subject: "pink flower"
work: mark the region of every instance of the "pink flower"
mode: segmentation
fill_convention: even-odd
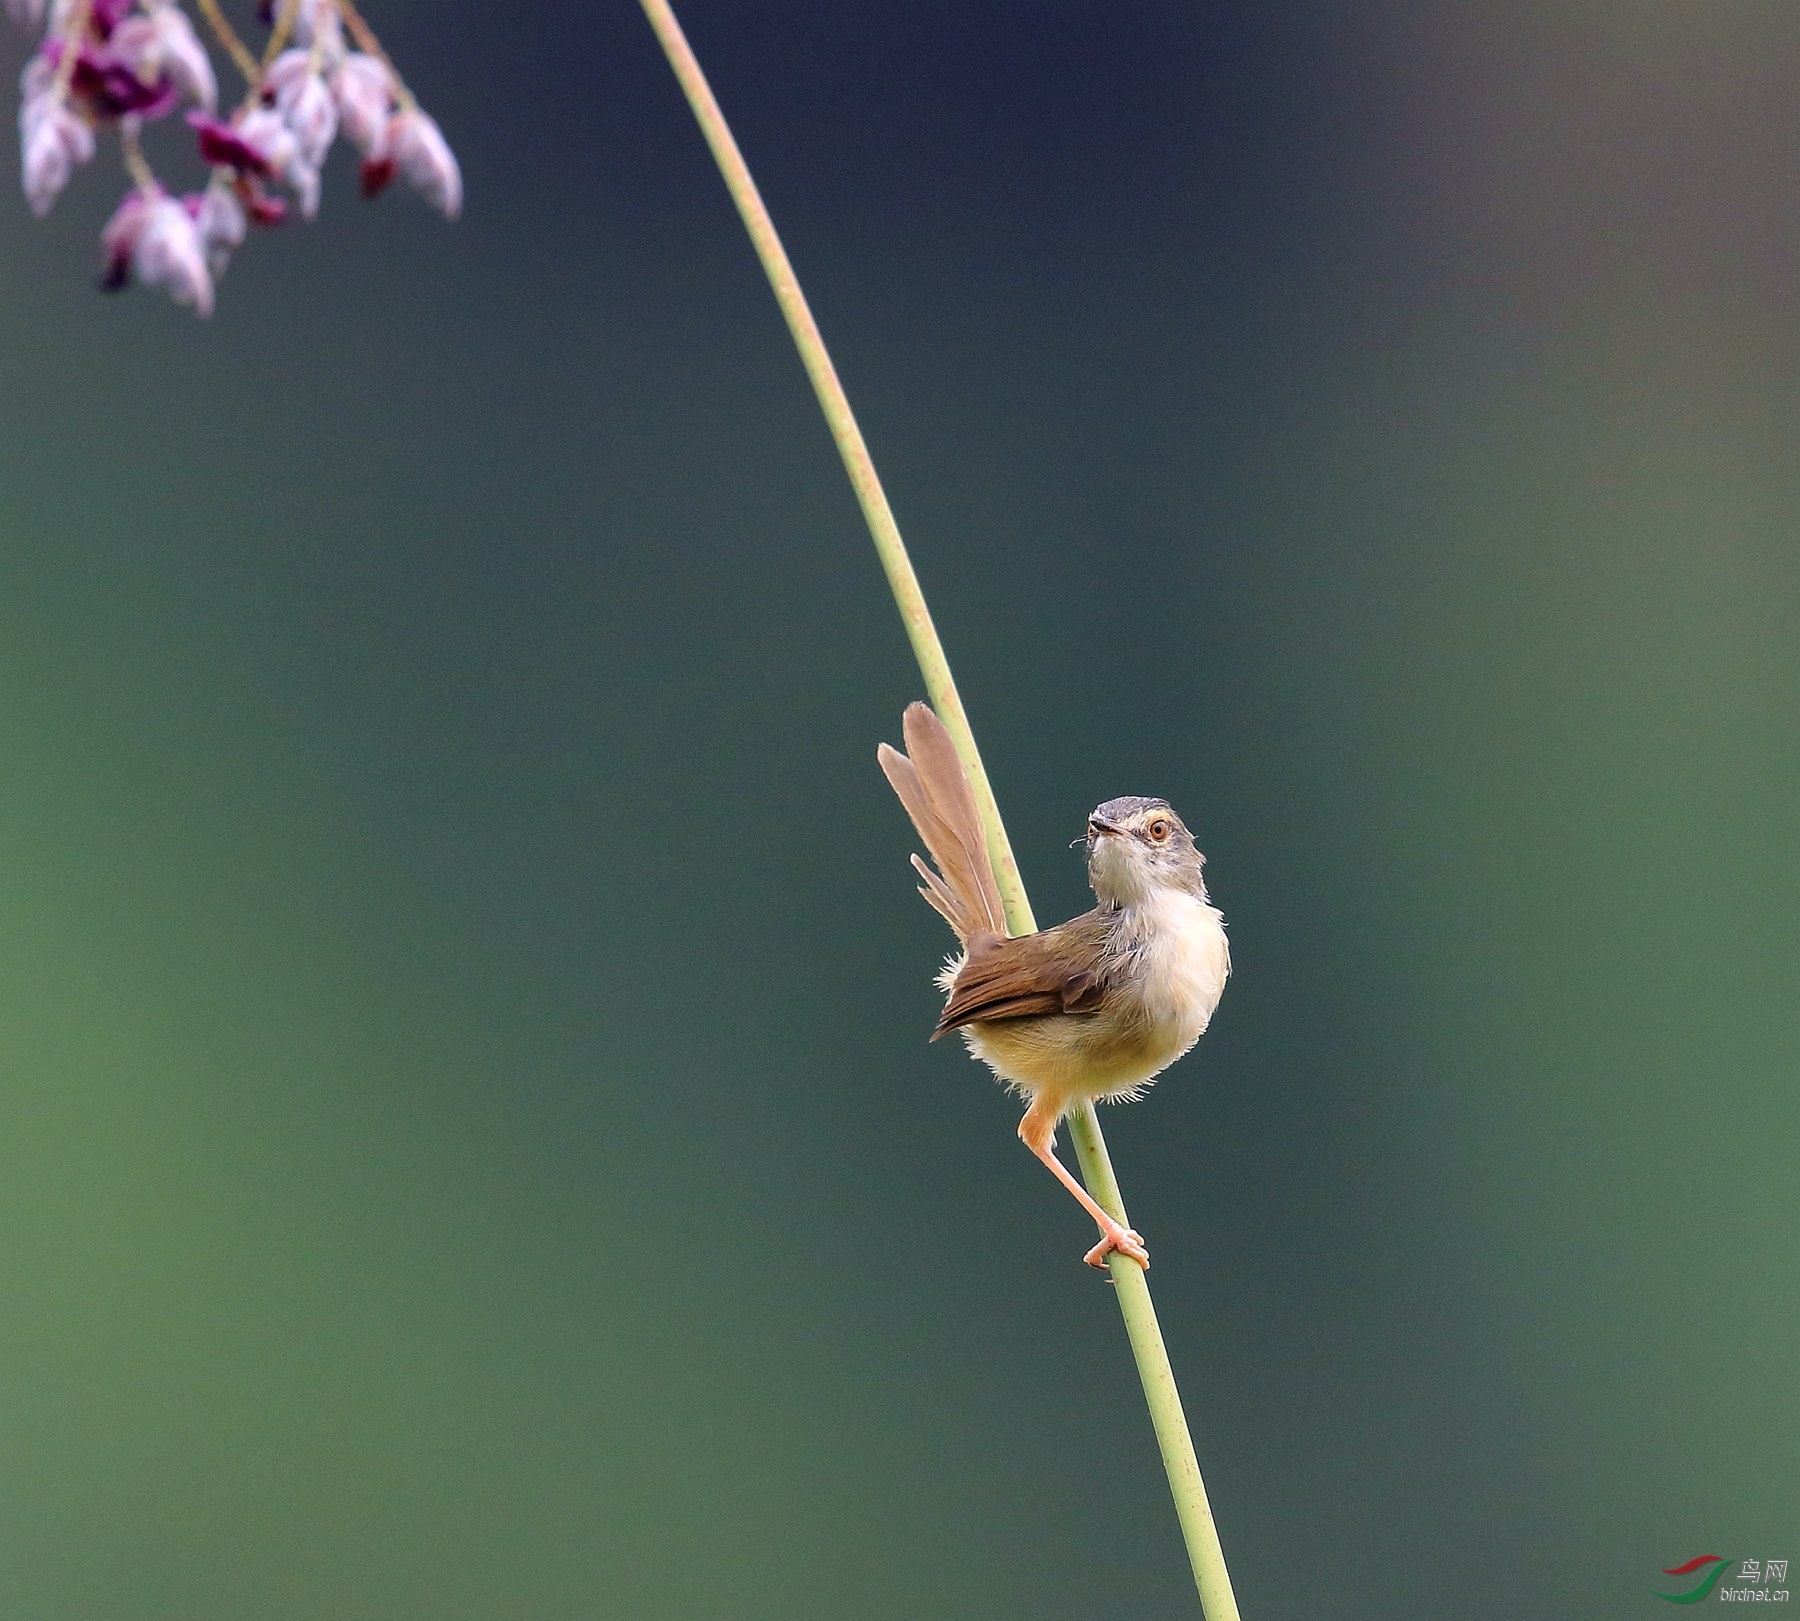
[[[48,213],[76,166],[94,157],[94,134],[89,124],[74,112],[55,87],[53,69],[35,75],[32,70],[45,61],[39,56],[27,70],[24,81],[26,94],[19,113],[22,187],[34,215],[41,217]]]
[[[232,124],[190,113],[187,120],[196,131],[201,156],[210,163],[236,170],[241,179],[277,178],[294,191],[304,218],[315,217],[320,199],[319,167],[307,161],[296,136],[276,109],[258,106]],[[277,223],[283,215],[279,204],[254,188],[239,187],[239,195],[257,223]]]
[[[215,181],[203,193],[188,195],[181,200],[193,219],[206,255],[208,269],[215,280],[223,275],[231,253],[242,244],[246,234],[247,222],[245,207],[233,190]]]
[[[252,149],[265,155],[268,173],[279,179],[295,193],[303,217],[310,219],[316,216],[320,198],[320,179],[318,166],[307,159],[296,136],[277,110],[259,106],[246,114],[237,125],[238,137]]]
[[[149,194],[137,188],[127,194],[102,232],[104,264],[101,286],[116,291],[133,279],[165,287],[177,303],[190,304],[202,315],[209,315],[213,307],[213,286],[207,263],[208,241],[202,223],[215,188],[206,195],[177,200],[162,193]],[[230,217],[214,222],[222,231],[221,242],[230,239]],[[236,214],[237,234],[231,245],[242,238],[242,212]],[[230,194],[219,193],[228,203]]]
[[[238,128],[232,124],[197,113],[190,113],[186,120],[196,132],[200,156],[207,162],[216,166],[233,168],[241,173],[267,177],[272,171],[270,156],[246,140]]]
[[[343,132],[366,157],[378,157],[385,147],[393,93],[392,77],[385,64],[375,57],[364,53],[350,53],[329,80]]]
[[[462,182],[457,162],[435,121],[416,105],[397,113],[388,126],[388,150],[409,182],[449,220],[459,215],[462,199]]]
[[[298,142],[282,117],[273,108],[256,106],[237,120],[235,127],[238,138],[253,151],[262,154],[268,171],[279,175],[298,152]]]
[[[133,277],[144,284],[163,286],[178,304],[192,305],[203,317],[213,311],[214,291],[204,242],[194,217],[184,202],[160,193],[152,197],[136,190],[125,198],[101,235],[107,261],[102,285],[116,289]]]
[[[148,120],[163,117],[175,107],[178,97],[176,86],[168,75],[157,74],[145,79],[132,65],[117,58],[109,47],[85,46],[78,52],[70,86],[75,99],[101,120],[114,120],[131,113]]]
[[[295,49],[281,53],[267,70],[263,82],[265,96],[273,96],[273,104],[296,139],[300,153],[310,168],[320,167],[337,132],[338,110],[322,76],[314,70],[311,50]]]
[[[103,42],[88,38],[77,47],[70,79],[71,100],[100,120],[112,120],[131,114],[158,119],[173,108],[183,90],[200,104],[210,106],[217,93],[209,59],[182,14],[152,0],[153,14],[133,15],[106,29]],[[67,39],[54,34],[41,44],[38,59],[53,69],[59,67],[69,47]]]
[[[144,86],[166,81],[195,105],[210,110],[217,104],[217,85],[209,57],[188,20],[179,9],[163,0],[145,0],[145,11],[123,20],[111,34],[107,48],[114,62],[127,70]]]

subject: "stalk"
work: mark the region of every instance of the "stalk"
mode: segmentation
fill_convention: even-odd
[[[261,66],[222,12],[216,0],[196,0],[197,7],[221,47],[232,60],[248,86],[254,88],[261,83]]]
[[[806,299],[745,161],[667,0],[639,0],[710,148],[759,257],[814,389],[861,507],[929,694],[971,778],[987,834],[1010,932],[1017,935],[1036,931],[1035,921],[998,808],[943,648],[873,462]],[[1115,1251],[1107,1261],[1135,1358],[1207,1621],[1238,1621],[1239,1612],[1171,1367],[1141,1266]],[[1088,1102],[1068,1121],[1082,1177],[1093,1197],[1118,1220],[1130,1226],[1094,1108]]]

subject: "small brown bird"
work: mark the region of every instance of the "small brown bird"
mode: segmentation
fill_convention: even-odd
[[[1017,1134],[1097,1221],[1103,1237],[1084,1258],[1097,1267],[1114,1248],[1148,1267],[1144,1240],[1106,1213],[1058,1160],[1053,1148],[1057,1124],[1084,1100],[1134,1100],[1161,1071],[1192,1048],[1209,1023],[1231,967],[1221,914],[1210,905],[1202,874],[1204,860],[1186,827],[1162,798],[1122,797],[1102,803],[1087,820],[1088,879],[1099,903],[1093,910],[1053,928],[1009,938],[988,846],[970,783],[945,727],[929,707],[915,701],[902,717],[906,754],[880,744],[877,759],[925,843],[936,870],[914,855],[925,899],[948,920],[963,947],[938,977],[949,998],[931,1039],[960,1028],[971,1052],[1029,1104]]]

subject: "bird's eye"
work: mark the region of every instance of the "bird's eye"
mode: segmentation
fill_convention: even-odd
[[[1167,818],[1158,817],[1153,819],[1147,824],[1146,831],[1151,841],[1159,844],[1167,841],[1172,831],[1171,823]]]

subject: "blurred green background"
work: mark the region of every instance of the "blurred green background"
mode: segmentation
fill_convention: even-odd
[[[1167,1617],[1196,1606],[1110,1291],[1079,1264],[1085,1221],[1012,1139],[1015,1107],[952,1045],[925,1046],[944,931],[907,881],[912,838],[872,759],[920,685],[804,379],[705,153],[634,5],[436,6],[385,0],[371,18],[462,156],[470,204],[453,228],[403,194],[364,206],[339,158],[318,223],[250,243],[205,324],[153,293],[92,290],[116,159],[82,172],[46,223],[5,202],[0,334],[0,1615],[20,1621]],[[1800,1278],[1796,1274],[1800,320],[1800,14],[1775,0],[1617,5],[693,4],[683,14],[788,239],[915,548],[1042,918],[1085,903],[1075,834],[1102,797],[1164,793],[1198,829],[1239,970],[1202,1048],[1108,1126],[1247,1617],[1645,1616],[1659,1569],[1699,1553],[1800,1559]]]

